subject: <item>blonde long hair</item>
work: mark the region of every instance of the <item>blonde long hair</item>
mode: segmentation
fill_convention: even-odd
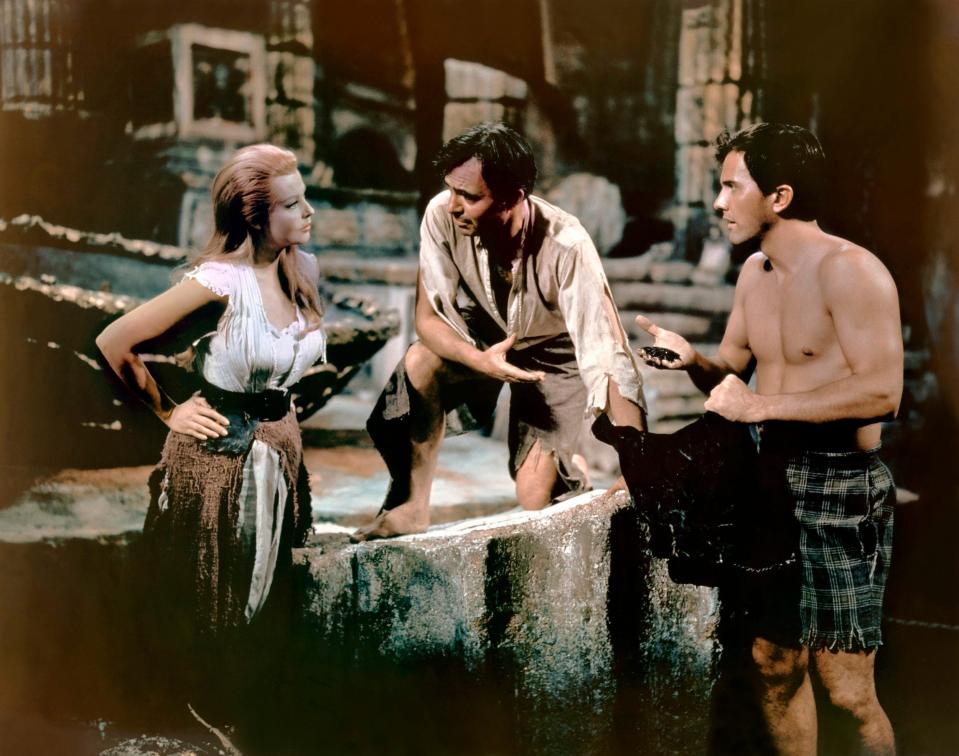
[[[266,232],[273,200],[271,186],[273,178],[297,172],[297,158],[291,151],[269,144],[256,144],[239,149],[219,171],[214,180],[212,190],[214,229],[206,246],[187,263],[191,267],[213,260],[235,260],[253,263],[255,247]],[[317,289],[316,270],[308,270],[298,247],[294,245],[281,250],[278,263],[281,286],[292,302],[302,310],[310,331],[320,327],[324,309]]]

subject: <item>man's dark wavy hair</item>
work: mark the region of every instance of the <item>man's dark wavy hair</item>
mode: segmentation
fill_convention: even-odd
[[[448,175],[453,169],[475,157],[481,162],[483,178],[495,199],[502,202],[512,202],[522,189],[528,197],[533,187],[538,174],[532,150],[528,142],[515,130],[503,123],[486,122],[475,125],[447,142],[439,151],[433,163],[441,177]]]
[[[808,130],[797,125],[774,123],[759,123],[731,135],[725,130],[717,139],[716,156],[721,165],[728,153],[736,151],[743,153],[747,169],[765,196],[771,193],[780,185],[787,184],[793,188],[793,200],[781,216],[803,220],[815,220],[819,216],[825,159],[822,147],[817,137]]]

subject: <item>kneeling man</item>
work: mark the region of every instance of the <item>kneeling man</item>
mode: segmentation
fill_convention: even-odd
[[[353,533],[355,541],[421,532],[429,525],[429,497],[439,449],[449,419],[451,429],[468,429],[490,418],[502,383],[510,382],[509,465],[521,507],[540,509],[558,496],[586,489],[585,471],[576,455],[585,414],[608,412],[614,423],[643,428],[642,382],[624,334],[596,249],[578,220],[530,193],[537,174],[531,147],[517,132],[503,124],[479,124],[445,144],[434,163],[448,188],[431,200],[423,217],[415,315],[418,342],[412,344],[378,400],[367,427],[393,478],[382,509],[373,522]]]

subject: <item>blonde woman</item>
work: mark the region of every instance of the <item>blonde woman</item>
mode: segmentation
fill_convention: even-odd
[[[178,284],[110,324],[96,339],[103,356],[124,383],[143,400],[170,429],[159,465],[151,478],[151,501],[144,529],[145,540],[162,555],[159,584],[172,591],[192,635],[211,638],[249,623],[265,605],[275,578],[290,565],[292,547],[304,541],[310,524],[310,497],[299,429],[288,390],[326,352],[316,259],[298,248],[309,241],[314,210],[305,198],[305,187],[292,152],[262,143],[238,150],[217,175],[212,190],[215,227],[212,237]],[[172,401],[155,381],[136,352],[138,345],[163,333],[214,300],[226,306],[214,332],[197,343],[193,360],[203,388],[180,405]]]

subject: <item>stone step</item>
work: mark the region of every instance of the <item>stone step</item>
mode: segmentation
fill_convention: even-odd
[[[727,285],[713,287],[689,286],[661,283],[612,282],[610,286],[614,300],[622,310],[638,310],[644,313],[662,311],[702,314],[713,316],[728,314],[732,308],[734,287]]]
[[[636,324],[635,317],[640,314],[644,315],[655,323],[658,327],[678,333],[687,339],[697,341],[711,339],[721,336],[725,318],[720,319],[702,315],[693,315],[685,313],[663,312],[641,312],[634,310],[620,310],[620,315],[627,334],[631,339],[639,339],[645,342],[651,342],[651,338],[647,332]]]
[[[346,255],[332,255],[325,254],[317,256],[322,278],[337,282],[366,283],[378,283],[408,286],[415,286],[419,261],[417,256],[375,258]]]

